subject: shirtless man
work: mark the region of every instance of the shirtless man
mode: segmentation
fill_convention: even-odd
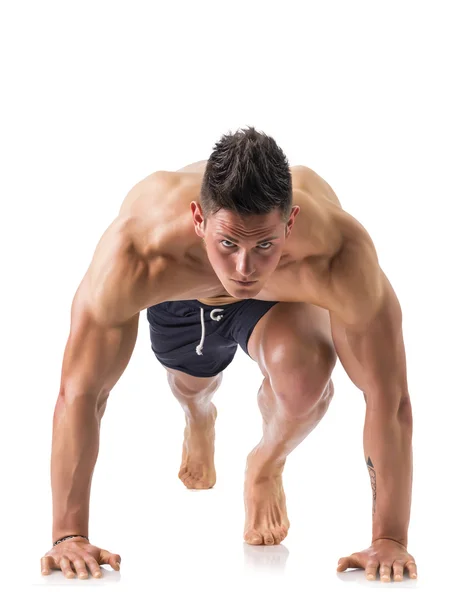
[[[248,544],[278,544],[286,537],[289,525],[281,476],[287,456],[317,425],[326,412],[334,392],[331,376],[338,356],[351,380],[363,392],[366,404],[364,451],[373,494],[372,542],[369,548],[339,560],[338,571],[363,567],[369,580],[377,577],[378,567],[381,581],[402,580],[405,568],[411,577],[416,577],[416,563],[407,551],[412,479],[412,414],[407,382],[401,308],[393,289],[379,265],[376,250],[366,229],[342,208],[330,185],[306,166],[289,166],[285,155],[272,138],[251,128],[221,137],[209,158],[174,172],[157,171],[136,185],[125,198],[118,216],[103,234],[71,305],[71,329],[64,353],[59,394],[55,408],[51,468],[53,500],[53,547],[41,560],[43,575],[56,568],[71,577],[101,576],[100,563],[119,569],[120,556],[89,544],[88,523],[91,480],[99,447],[99,429],[110,392],[126,368],[135,344],[140,311],[147,308],[152,350],[165,369],[171,390],[185,411],[186,427],[179,477],[187,488],[206,489],[215,485],[214,448],[215,407],[211,400],[222,381],[222,372],[234,357],[238,344],[258,365],[264,377],[258,393],[258,402],[263,418],[263,438],[248,456],[244,493],[246,514],[244,538]]]

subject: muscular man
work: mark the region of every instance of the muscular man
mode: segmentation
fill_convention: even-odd
[[[215,407],[211,400],[222,381],[222,373],[235,356],[238,345],[257,363],[264,377],[257,396],[263,419],[263,438],[248,456],[245,485],[245,541],[250,544],[279,544],[287,535],[289,524],[281,478],[287,455],[314,429],[327,410],[334,392],[331,376],[338,356],[353,383],[363,392],[366,404],[364,449],[373,495],[373,525],[371,547],[340,560],[337,569],[364,568],[368,578],[387,581],[403,579],[404,568],[415,578],[417,565],[407,549],[412,479],[412,413],[407,382],[401,308],[390,283],[378,263],[378,257],[369,234],[357,220],[343,210],[331,187],[307,166],[290,166],[283,152],[271,137],[250,128],[222,137],[208,159],[174,172],[157,171],[136,185],[125,198],[118,216],[102,235],[90,265],[77,290],[71,307],[71,329],[64,354],[59,395],[55,408],[51,467],[53,499],[53,549],[42,558],[43,575],[60,568],[66,576],[88,577],[88,567],[93,576],[100,576],[100,563],[119,569],[120,556],[92,546],[87,538],[91,480],[99,447],[99,428],[110,393],[127,366],[135,344],[140,311],[147,309],[152,349],[165,370],[171,390],[185,411],[186,427],[179,477],[187,488],[206,489],[215,485],[214,446]]]

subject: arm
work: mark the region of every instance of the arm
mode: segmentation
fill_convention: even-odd
[[[402,314],[399,302],[387,278],[379,266],[375,250],[368,237],[364,236],[362,246],[358,243],[346,248],[333,268],[331,294],[335,300],[330,315],[334,342],[340,360],[351,379],[364,393],[366,404],[366,415],[364,429],[364,450],[371,481],[373,497],[373,522],[372,543],[377,539],[388,538],[407,546],[407,535],[410,517],[412,478],[412,419],[410,398],[407,385],[406,362],[402,328]]]
[[[64,372],[63,386],[55,407],[53,423],[51,474],[53,505],[53,542],[66,535],[75,534],[88,535],[89,501],[92,476],[98,454],[100,425],[110,390],[126,368],[134,348],[138,326],[138,314],[124,325],[114,327],[100,326],[86,310],[80,310],[73,321],[64,356]]]
[[[121,284],[121,275],[126,273],[125,265],[119,256],[110,261],[111,271],[109,265],[103,270],[99,251],[96,251],[92,264],[76,293],[72,304],[70,333],[65,349],[62,368],[60,389],[54,412],[51,465],[51,475],[53,506],[53,542],[66,535],[75,534],[88,535],[89,501],[92,476],[98,454],[100,425],[110,391],[122,375],[131,357],[137,336],[139,312],[128,315],[125,299],[126,276]],[[95,291],[90,279],[98,271],[105,273],[105,284]],[[117,299],[122,318],[113,312]],[[112,324],[105,318],[109,311],[113,319]],[[100,276],[95,279],[100,284]]]

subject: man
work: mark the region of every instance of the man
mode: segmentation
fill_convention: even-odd
[[[257,397],[263,420],[263,439],[248,456],[244,494],[246,510],[244,538],[248,544],[278,544],[286,537],[289,526],[281,477],[287,455],[314,429],[327,410],[334,391],[331,375],[338,356],[354,384],[365,394],[364,450],[373,492],[373,526],[371,547],[338,561],[339,572],[354,567],[364,568],[369,579],[376,579],[378,567],[382,581],[401,580],[405,569],[415,578],[417,565],[407,550],[412,478],[412,416],[408,389],[400,303],[380,266],[372,240],[362,225],[343,210],[331,187],[313,171],[303,166],[289,167],[284,153],[270,137],[251,128],[221,137],[209,159],[173,172],[158,171],[135,186],[127,196],[115,221],[104,232],[72,303],[71,328],[64,355],[59,396],[55,408],[51,467],[53,498],[53,549],[42,558],[42,572],[47,575],[53,567],[73,578],[72,565],[79,577],[100,576],[100,563],[119,569],[120,556],[90,545],[88,535],[90,486],[99,446],[99,430],[109,394],[127,366],[135,344],[140,310],[147,309],[152,349],[166,370],[171,390],[184,409],[187,422],[179,477],[188,488],[207,489],[216,483],[213,451],[216,410],[211,400],[222,381],[222,373],[234,357],[238,344],[258,364],[264,377]]]

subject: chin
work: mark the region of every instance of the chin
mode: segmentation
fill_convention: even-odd
[[[233,297],[243,299],[252,298],[256,296],[260,291],[258,282],[256,286],[251,286],[247,288],[241,287],[236,284],[232,282],[231,290],[229,292]]]

